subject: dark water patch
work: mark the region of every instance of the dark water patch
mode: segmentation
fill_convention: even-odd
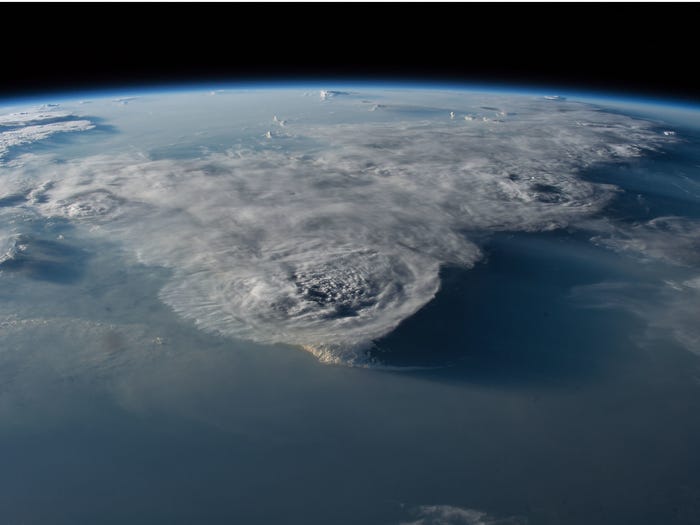
[[[653,169],[637,165],[596,170],[585,175],[585,179],[592,182],[612,184],[621,189],[602,213],[606,216],[615,219],[633,221],[646,220],[660,216],[680,216],[700,218],[700,183],[695,180],[696,174],[688,174],[688,166],[681,169],[676,166],[658,166]]]
[[[590,245],[582,235],[571,237],[566,231],[534,234],[495,235],[484,247],[486,258],[471,270],[446,266],[441,273],[441,288],[434,300],[402,324],[392,333],[377,342],[373,357],[390,366],[439,367],[419,374],[434,378],[502,385],[532,384],[553,385],[590,379],[603,372],[609,373],[622,345],[626,344],[627,330],[640,330],[640,322],[625,313],[582,309],[569,298],[572,287],[615,279],[630,279],[625,267],[615,255]]]
[[[621,189],[610,204],[602,213],[606,216],[621,220],[639,221],[666,215],[677,215],[696,218],[700,218],[700,143],[700,137],[686,132],[682,141],[666,145],[662,150],[645,153],[643,157],[617,165],[602,165],[584,172],[580,175],[583,180],[595,183],[612,184]]]
[[[21,274],[32,279],[60,284],[71,284],[81,279],[83,275],[88,254],[85,250],[76,247],[64,241],[49,240],[26,234],[17,236],[9,252],[0,259],[0,270]]]
[[[26,201],[26,194],[14,194],[9,196],[0,197],[0,208],[5,207],[12,207],[20,204]]]

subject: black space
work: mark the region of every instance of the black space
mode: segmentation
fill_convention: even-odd
[[[0,16],[11,29],[4,37],[6,52],[1,70],[0,96],[39,94],[43,92],[190,82],[225,82],[266,80],[373,79],[493,84],[595,91],[700,101],[700,77],[696,76],[694,63],[696,7],[692,4],[522,3],[273,3],[253,4],[215,3],[145,3],[1,4]]]

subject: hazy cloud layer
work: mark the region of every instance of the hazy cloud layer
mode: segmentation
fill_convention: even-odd
[[[621,253],[626,253],[646,261],[659,260],[672,264],[681,266],[696,267],[700,266],[700,221],[683,217],[668,216],[670,217],[658,217],[652,220],[631,225],[610,225],[610,231],[600,236],[595,236],[592,240],[597,244],[608,247]]]
[[[670,140],[648,123],[575,103],[511,99],[500,121],[468,121],[451,118],[380,123],[287,126],[288,134],[308,146],[278,145],[274,137],[262,148],[206,154],[192,160],[144,160],[143,154],[94,156],[55,165],[28,161],[7,176],[0,195],[26,194],[25,211],[71,220],[111,237],[135,252],[143,262],[172,269],[172,278],[160,295],[175,311],[207,330],[266,343],[281,342],[304,346],[324,361],[363,364],[367,347],[431,300],[439,288],[439,267],[444,264],[473,265],[481,256],[474,237],[494,231],[539,231],[575,224],[603,208],[617,189],[580,180],[579,171],[592,164],[630,158]]]
[[[689,351],[700,355],[700,327],[697,314],[700,310],[700,279],[695,271],[700,265],[700,221],[686,217],[668,216],[631,224],[609,224],[601,229],[601,234],[593,237],[593,242],[634,258],[645,264],[665,264],[670,270],[663,273],[658,282],[635,283],[623,282],[605,282],[578,288],[573,291],[573,296],[587,306],[622,309],[632,313],[646,322],[645,340],[654,340],[659,337],[668,337]]]
[[[661,339],[669,339],[692,353],[700,355],[700,326],[698,322],[698,311],[700,311],[700,277],[679,281],[668,280],[657,284],[652,283],[606,282],[578,287],[572,291],[572,297],[587,307],[620,309],[633,314],[644,321],[645,329],[643,333],[632,334],[638,343],[644,344]]]
[[[70,317],[38,317],[7,315],[4,311],[0,313],[0,363],[0,416],[7,422],[36,418],[43,428],[54,420],[65,417],[65,382],[76,383],[98,381],[102,388],[112,389],[116,383],[124,382],[128,370],[146,368],[149,363],[164,358],[169,350],[157,328],[145,324],[129,323],[122,320],[115,324]]]

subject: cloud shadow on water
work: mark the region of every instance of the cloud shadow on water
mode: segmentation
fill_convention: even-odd
[[[486,258],[472,269],[445,267],[441,273],[441,288],[434,300],[377,343],[372,355],[388,366],[407,367],[426,367],[409,373],[433,379],[505,386],[533,385],[554,386],[589,380],[611,369],[628,340],[626,329],[638,322],[625,313],[582,309],[568,298],[573,286],[601,281],[622,270],[611,264],[610,254],[564,232],[549,232],[534,234],[496,235],[484,247]]]
[[[0,198],[0,208],[9,207],[13,207],[20,204],[24,203],[27,199],[26,194],[12,194],[7,196]]]
[[[80,280],[83,276],[89,255],[86,251],[61,240],[49,240],[33,235],[24,234],[17,236],[9,253],[0,262],[0,270],[20,274],[31,279],[59,284],[71,284]]]

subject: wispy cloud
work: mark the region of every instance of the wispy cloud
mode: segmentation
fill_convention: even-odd
[[[624,224],[610,225],[609,230],[593,237],[593,241],[598,244],[612,249],[618,252],[628,254],[643,260],[650,261],[659,260],[676,265],[696,267],[700,264],[700,220],[675,216],[665,216],[642,222],[638,222],[630,225]]]
[[[691,352],[700,355],[700,327],[697,314],[700,310],[700,276],[683,280],[667,280],[656,283],[604,282],[577,287],[572,290],[572,298],[580,304],[587,307],[616,309],[631,313],[643,321],[645,326],[641,333],[631,334],[637,343],[645,346],[648,342],[663,339],[672,341]]]
[[[658,280],[641,283],[619,282],[605,282],[579,287],[573,290],[573,297],[586,306],[620,309],[631,313],[644,321],[646,326],[644,334],[636,334],[638,341],[643,344],[661,337],[668,337],[689,351],[700,355],[700,327],[697,316],[700,309],[700,277],[697,273],[700,262],[700,220],[685,217],[667,216],[632,224],[610,223],[601,224],[599,233],[591,238],[593,242],[647,264],[666,265],[668,271],[661,270]]]

